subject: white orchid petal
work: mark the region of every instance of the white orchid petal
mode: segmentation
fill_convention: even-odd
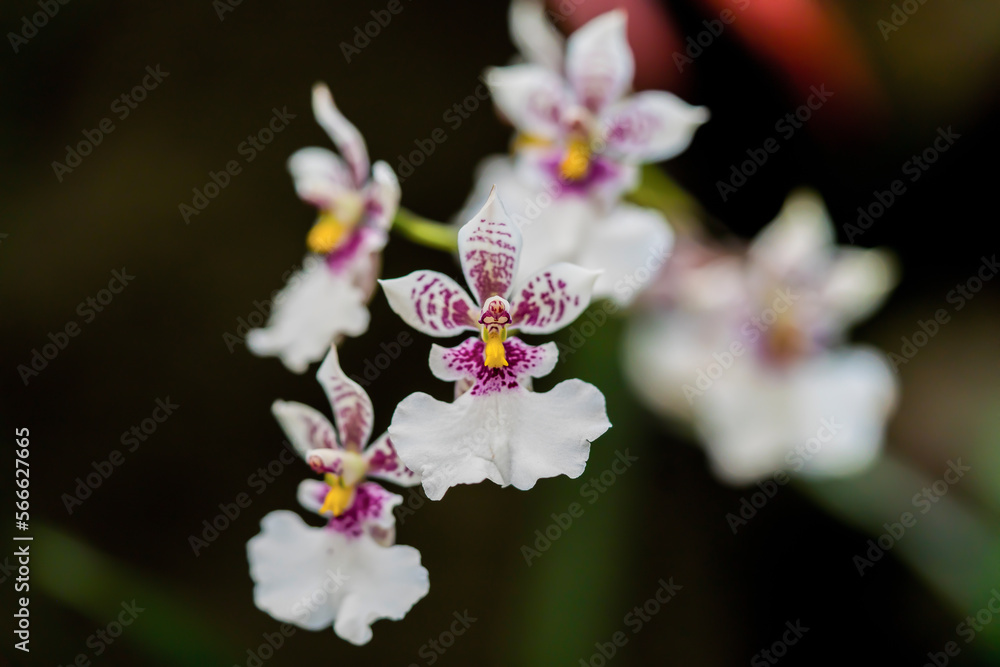
[[[373,167],[373,177],[367,188],[368,225],[372,228],[384,232],[388,232],[397,213],[401,197],[401,189],[398,179],[390,166],[385,161],[377,161]]]
[[[501,113],[522,133],[541,139],[554,140],[562,135],[561,121],[571,101],[571,97],[562,78],[554,72],[539,65],[522,64],[487,69],[486,80],[495,104]]]
[[[567,41],[566,64],[566,73],[579,101],[592,111],[597,112],[621,98],[632,85],[635,66],[633,54],[628,42],[626,31],[626,13],[622,10],[616,10],[601,15],[587,23],[572,34]]]
[[[808,191],[799,191],[790,195],[778,216],[759,233],[748,250],[749,258],[770,273],[782,277],[793,276],[804,271],[815,273],[825,270],[835,241],[833,225],[825,206],[819,195]]]
[[[254,599],[256,605],[276,619],[310,630],[319,630],[332,624],[337,635],[354,644],[363,645],[372,639],[371,623],[382,618],[400,620],[429,590],[428,572],[421,566],[419,551],[407,546],[382,547],[366,534],[354,539],[328,529],[308,527],[297,514],[286,511],[268,513],[261,522],[262,531],[248,542],[247,551],[251,576],[255,582]]]
[[[528,279],[514,290],[512,301],[512,326],[530,334],[552,333],[572,323],[589,306],[595,283],[602,272],[563,262],[544,269]]]
[[[548,19],[545,9],[545,4],[540,0],[512,0],[508,17],[511,37],[521,54],[530,62],[541,65],[555,72],[561,71],[565,46],[565,40]]]
[[[460,285],[448,276],[435,271],[417,271],[400,278],[379,280],[390,306],[408,325],[428,335],[439,337],[453,336],[464,331],[476,329],[479,309],[473,305],[472,299]]]
[[[300,482],[297,491],[297,499],[301,506],[312,513],[319,514],[320,510],[324,503],[325,499],[330,487],[322,481],[313,479],[305,479]]]
[[[647,91],[637,93],[614,105],[602,117],[608,153],[636,163],[656,162],[671,158],[681,153],[689,146],[698,127],[707,121],[709,116],[707,109],[690,105],[671,93],[660,91]]]
[[[476,483],[486,479],[523,490],[532,488],[539,479],[563,475],[575,478],[582,474],[589,456],[590,443],[609,428],[603,395],[593,385],[574,379],[557,384],[550,392],[536,393],[520,387],[501,392],[477,394],[475,387],[450,403],[440,402],[423,393],[413,394],[402,401],[394,414],[390,432],[404,463],[419,472],[427,498],[438,501],[453,485]]]
[[[588,235],[577,261],[580,266],[602,271],[594,286],[594,296],[611,298],[619,305],[626,306],[639,294],[650,285],[666,263],[673,249],[674,233],[666,220],[658,211],[628,204],[620,204],[598,225]]]
[[[895,378],[882,356],[867,349],[847,348],[805,361],[783,371],[770,368],[749,359],[730,368],[694,403],[699,425],[714,467],[720,476],[733,483],[748,483],[773,475],[777,470],[794,471],[798,468],[818,476],[837,476],[857,473],[875,459],[883,444],[886,421],[895,408],[897,391]],[[806,456],[811,439],[815,449]]]
[[[898,279],[898,269],[890,254],[877,250],[866,250],[855,248],[845,248],[840,250],[831,267],[822,290],[822,301],[836,319],[845,324],[857,322],[868,316],[880,307],[897,283]]]
[[[291,443],[302,458],[306,459],[309,453],[316,449],[325,448],[335,449],[339,447],[333,427],[325,415],[311,407],[297,402],[277,400],[272,405],[272,412],[287,436]]]
[[[317,372],[317,379],[323,388],[333,410],[334,419],[342,446],[359,452],[367,444],[371,434],[373,419],[373,408],[370,398],[364,390],[344,373],[340,366],[336,347],[331,347],[326,357]]]
[[[313,111],[317,121],[330,137],[351,167],[355,188],[361,188],[369,178],[370,162],[366,146],[362,136],[355,126],[346,119],[336,106],[329,88],[320,82],[313,87],[312,96]]]
[[[404,487],[411,487],[420,483],[420,479],[417,474],[405,466],[399,458],[387,432],[377,439],[365,450],[364,455],[368,464],[367,477],[385,480]]]
[[[349,168],[339,156],[325,148],[309,147],[297,151],[288,159],[287,167],[292,176],[297,194],[303,200],[321,209],[328,210],[334,209],[338,200],[355,192],[353,177]]]
[[[278,356],[290,371],[304,373],[311,362],[320,360],[327,351],[331,343],[341,336],[358,336],[367,330],[370,318],[367,306],[368,295],[353,284],[351,272],[337,273],[331,270],[321,258],[309,257],[304,264],[303,269],[295,274],[276,298],[266,327],[250,331],[246,338],[246,345],[251,352],[259,356]],[[371,262],[369,255],[352,258],[354,262]]]
[[[479,304],[483,303],[492,296],[508,297],[517,271],[522,239],[518,227],[510,220],[495,188],[480,211],[459,230],[458,241],[459,256],[465,278]]]

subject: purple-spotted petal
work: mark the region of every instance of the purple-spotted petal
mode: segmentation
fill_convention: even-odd
[[[333,428],[329,421],[323,414],[308,406],[297,402],[277,400],[272,405],[272,412],[297,452],[305,459],[310,452],[316,449],[326,448],[335,449],[339,447]]]
[[[352,174],[349,168],[339,156],[325,148],[311,147],[297,150],[288,160],[287,167],[292,176],[297,194],[303,200],[320,209],[332,210],[337,200],[355,191]]]
[[[589,305],[595,283],[601,272],[566,263],[558,263],[532,276],[516,289],[512,298],[512,326],[526,333],[551,333],[566,326],[575,320]]]
[[[373,526],[384,529],[394,528],[395,521],[392,509],[403,502],[402,496],[389,492],[378,484],[373,482],[368,482],[357,485],[352,503],[339,517],[330,517],[327,527],[349,537],[360,537],[365,530]]]
[[[486,75],[486,82],[490,89],[494,102],[501,113],[506,116],[519,132],[539,139],[556,140],[563,134],[562,122],[565,112],[571,103],[571,96],[562,78],[553,71],[540,65],[522,64],[488,69]]]
[[[354,186],[359,189],[368,179],[370,163],[365,142],[357,128],[344,117],[336,106],[329,88],[324,84],[320,83],[313,86],[312,99],[313,110],[317,121],[334,142],[352,170]]]
[[[479,311],[465,290],[448,276],[434,271],[417,271],[400,278],[379,280],[390,306],[408,325],[428,335],[439,337],[453,336],[464,331],[477,329],[476,320]]]
[[[503,342],[507,366],[496,368],[484,366],[484,354],[485,344],[480,338],[468,338],[456,347],[449,348],[433,345],[429,357],[430,370],[438,378],[445,381],[472,381],[471,391],[477,395],[502,392],[523,386],[533,377],[543,377],[552,371],[558,358],[558,351],[554,342],[539,346],[530,346],[514,336]]]
[[[459,230],[458,241],[459,256],[465,278],[479,304],[494,296],[508,297],[517,271],[522,241],[520,229],[510,220],[494,188],[481,210]]]
[[[579,102],[595,113],[621,98],[631,86],[634,73],[634,58],[626,36],[626,13],[622,10],[616,10],[601,15],[586,24],[571,35],[567,42],[566,73]]]
[[[401,190],[399,182],[392,168],[385,161],[377,161],[373,167],[373,177],[366,189],[365,206],[368,226],[382,232],[388,232],[399,206],[401,195]]]
[[[420,482],[419,476],[405,466],[399,458],[397,453],[387,432],[377,439],[365,450],[364,455],[368,464],[367,477],[385,480],[406,487],[414,486]]]
[[[367,444],[371,434],[373,418],[373,410],[371,400],[365,391],[342,371],[335,346],[331,346],[330,350],[317,372],[317,378],[324,390],[331,405],[341,444],[349,450],[360,451]]]
[[[304,479],[300,483],[297,489],[297,499],[301,506],[312,513],[319,514],[324,502],[330,487],[322,481],[314,479]]]
[[[708,120],[709,114],[706,108],[689,105],[678,97],[670,93],[662,91],[648,91],[635,94],[610,108],[603,116],[604,134],[609,154],[638,163],[654,162],[669,159],[684,151],[689,146],[697,128]]]

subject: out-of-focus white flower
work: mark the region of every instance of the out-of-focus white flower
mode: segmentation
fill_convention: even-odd
[[[290,370],[302,374],[312,362],[322,358],[329,346],[343,336],[358,336],[367,330],[370,318],[367,307],[380,269],[380,254],[388,239],[388,231],[399,205],[400,189],[397,178],[389,165],[379,160],[371,168],[364,140],[356,128],[338,111],[328,87],[317,83],[311,97],[316,120],[330,136],[343,158],[324,148],[312,147],[298,150],[287,163],[299,197],[319,209],[318,219],[307,235],[308,255],[301,270],[291,278],[288,286],[277,296],[267,327],[249,332],[246,345],[255,355],[278,356]]]
[[[877,309],[896,283],[896,270],[891,258],[881,251],[836,247],[834,229],[820,198],[803,192],[790,197],[778,218],[762,231],[744,254],[707,252],[704,248],[679,249],[679,253],[698,257],[687,262],[677,257],[669,308],[646,312],[632,323],[625,341],[625,368],[637,391],[651,407],[672,416],[692,419],[717,473],[728,482],[742,483],[765,477],[780,469],[816,475],[840,475],[854,473],[873,461],[882,447],[886,422],[896,406],[897,382],[883,356],[867,348],[841,345],[848,328]]]
[[[300,403],[276,401],[272,410],[294,447],[325,480],[305,480],[299,486],[298,499],[304,507],[329,519],[325,528],[307,526],[298,515],[287,511],[271,512],[262,521],[262,532],[249,541],[247,547],[256,605],[276,619],[315,631],[331,625],[341,638],[361,646],[372,638],[371,623],[381,618],[400,620],[429,590],[428,572],[420,564],[420,553],[412,547],[395,545],[395,521],[392,509],[404,500],[365,478],[380,478],[408,487],[419,483],[419,477],[401,463],[387,434],[366,447],[372,428],[372,407],[368,395],[341,371],[335,348],[331,348],[317,375],[332,405],[336,430],[322,413]]]
[[[424,393],[413,393],[398,405],[388,430],[405,465],[419,473],[427,496],[436,501],[453,485],[477,483],[485,479],[522,489],[532,488],[539,479],[563,474],[574,478],[583,473],[592,441],[609,429],[603,394],[591,384],[575,379],[562,382],[546,393],[532,392],[531,379],[545,376],[554,368],[558,355],[554,342],[535,347],[508,335],[508,327],[530,334],[548,334],[570,324],[588,306],[597,273],[569,264],[555,264],[513,288],[523,240],[517,227],[509,219],[494,190],[481,210],[459,232],[458,249],[463,272],[474,297],[448,276],[432,271],[418,271],[402,278],[380,281],[392,308],[406,323],[431,336],[448,337],[472,330],[482,335],[451,348],[431,347],[430,370],[441,380],[456,382],[461,392],[453,403],[443,403]]]
[[[530,62],[488,70],[486,78],[496,105],[520,133],[515,145],[523,168],[543,183],[559,183],[558,196],[590,195],[610,206],[624,192],[637,184],[637,165],[668,159],[683,151],[689,144],[697,127],[706,121],[709,113],[702,107],[693,107],[666,91],[646,91],[628,95],[634,75],[634,59],[626,37],[626,12],[616,9],[592,20],[568,37],[564,60],[555,58],[553,35],[538,25],[545,20],[521,2],[512,7],[511,23],[516,40]]]

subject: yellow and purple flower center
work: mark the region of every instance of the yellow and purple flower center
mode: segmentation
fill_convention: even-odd
[[[507,335],[507,327],[511,321],[509,301],[496,295],[487,300],[482,309],[479,323],[482,327],[482,336],[485,343],[484,354],[484,365],[491,368],[500,368],[508,365],[505,355],[504,343]]]

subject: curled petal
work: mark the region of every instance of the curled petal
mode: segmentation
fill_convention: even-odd
[[[528,62],[541,65],[555,72],[561,71],[565,46],[565,40],[548,19],[542,0],[512,0],[508,17],[511,37],[518,49]]]
[[[337,449],[338,445],[333,427],[324,415],[311,407],[297,402],[277,400],[272,405],[272,412],[297,452],[305,459],[311,451],[318,449]]]
[[[595,113],[621,98],[631,86],[634,74],[635,63],[626,32],[626,13],[622,10],[616,10],[601,15],[586,24],[571,35],[567,42],[566,73],[579,101]]]
[[[647,91],[635,94],[610,108],[603,116],[604,135],[610,154],[638,163],[654,162],[669,159],[684,151],[690,144],[696,129],[708,120],[709,115],[707,109],[690,105],[671,93],[660,91]]]
[[[450,277],[435,271],[417,271],[401,278],[379,280],[390,306],[408,325],[428,335],[439,337],[453,336],[464,331],[477,329],[476,319],[478,312],[467,292]]]
[[[293,275],[286,286],[276,298],[266,327],[250,331],[246,338],[246,345],[251,352],[259,356],[278,356],[290,371],[304,373],[311,362],[321,359],[333,341],[342,335],[357,336],[367,331],[370,318],[366,303],[369,295],[354,285],[350,272],[339,273],[330,269],[321,258],[308,257],[302,270]],[[369,256],[361,256],[356,261],[373,261]]]
[[[371,478],[386,480],[405,487],[413,486],[420,483],[419,476],[403,464],[396,451],[387,432],[377,439],[365,450],[364,455],[368,464],[367,476]]]
[[[344,117],[336,106],[329,88],[320,82],[313,87],[312,96],[313,111],[317,121],[331,138],[351,168],[355,189],[361,188],[368,179],[370,163],[365,142],[357,128]]]
[[[367,188],[366,206],[368,218],[368,225],[373,229],[383,232],[388,232],[399,206],[401,195],[401,189],[398,179],[390,166],[385,161],[377,161],[373,167],[373,177]]]
[[[326,210],[334,210],[338,200],[355,192],[353,177],[348,167],[340,157],[325,148],[309,147],[297,151],[289,158],[287,166],[293,178],[297,194],[303,200],[318,208]]]
[[[556,140],[562,135],[561,121],[570,103],[570,96],[561,77],[553,71],[539,65],[522,64],[503,67],[490,68],[486,74],[486,81],[498,109],[515,127],[519,132],[537,139]]]
[[[748,250],[749,257],[775,275],[786,278],[802,271],[813,271],[825,268],[835,241],[833,224],[820,196],[811,191],[798,191],[790,195],[778,216],[759,233]]]
[[[532,488],[539,479],[563,475],[574,478],[582,474],[589,456],[590,443],[609,428],[603,395],[593,385],[574,379],[557,384],[549,393],[534,393],[520,386],[506,391],[477,394],[475,387],[450,403],[440,402],[423,393],[412,394],[401,402],[395,411],[389,431],[404,462],[419,473],[428,499],[439,500],[454,485],[475,483],[488,479],[503,486],[512,485],[521,490]]]
[[[299,484],[297,491],[297,499],[301,506],[312,513],[318,514],[324,503],[325,499],[330,487],[322,481],[314,479],[304,479]]]
[[[892,256],[883,251],[852,248],[844,248],[839,251],[824,282],[821,298],[833,317],[844,323],[852,323],[863,319],[879,308],[898,281],[898,269]]]
[[[492,296],[508,297],[517,271],[522,240],[520,231],[507,214],[494,188],[481,210],[459,230],[458,247],[460,260],[465,278],[479,304],[483,303]]]
[[[421,566],[419,551],[407,546],[382,547],[368,535],[352,538],[333,530],[308,527],[297,514],[286,511],[268,513],[261,522],[261,532],[247,543],[247,551],[251,576],[255,582],[254,599],[256,605],[276,619],[310,630],[319,630],[332,625],[337,635],[356,645],[366,644],[372,637],[371,624],[381,618],[396,620],[402,619],[412,606],[427,594],[429,587],[428,572]]]
[[[512,325],[524,332],[534,334],[551,333],[566,326],[576,319],[589,305],[595,282],[602,272],[583,268],[570,263],[559,263],[537,273],[516,289],[512,300],[513,320]]]
[[[332,346],[317,373],[317,378],[324,390],[331,405],[341,444],[348,449],[359,451],[367,444],[371,434],[373,419],[373,410],[371,400],[365,391],[355,382],[346,376],[340,366],[336,347]]]

